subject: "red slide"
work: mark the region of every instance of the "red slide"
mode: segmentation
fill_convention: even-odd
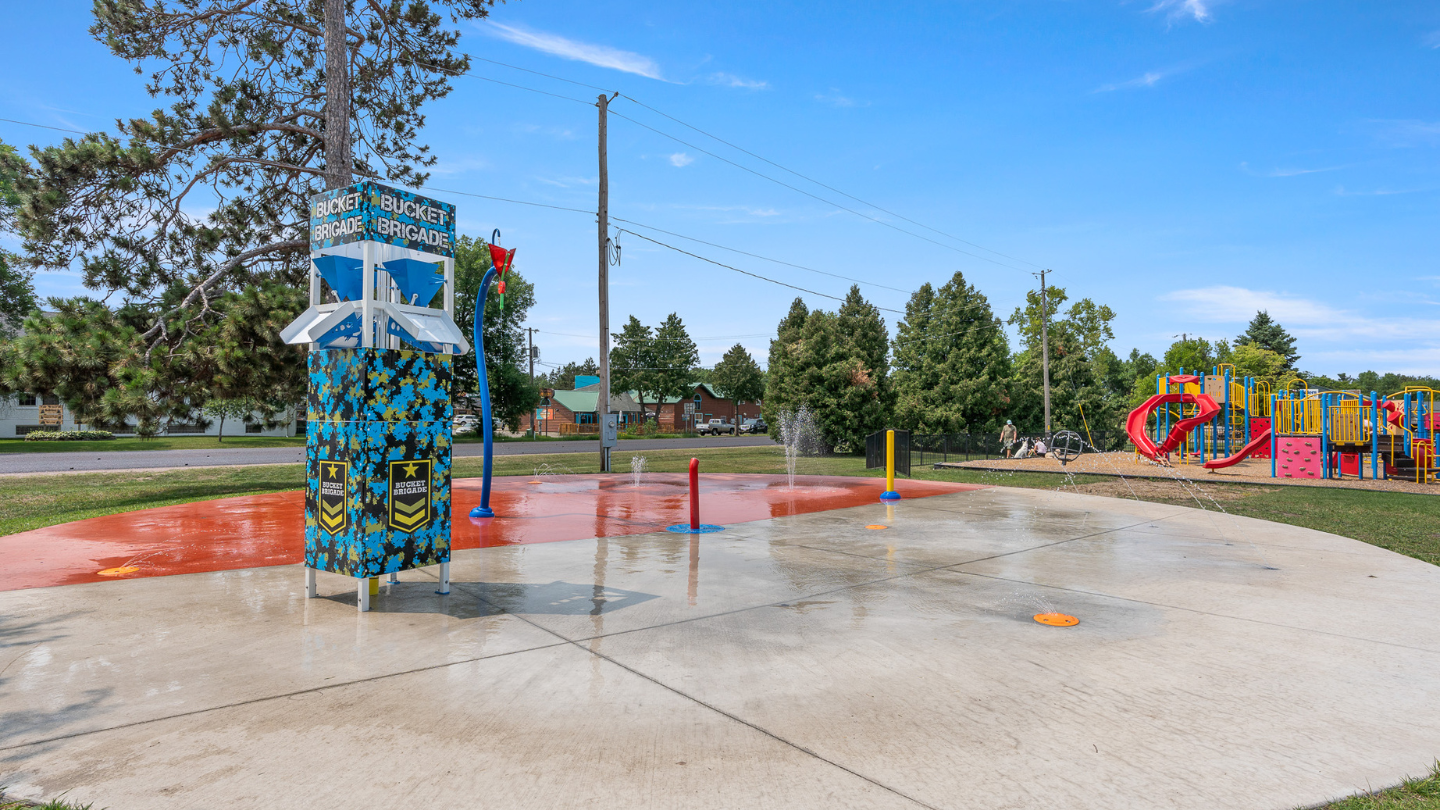
[[[1253,439],[1232,456],[1206,461],[1203,466],[1207,469],[1217,469],[1231,466],[1248,457],[1256,451],[1269,445],[1271,438],[1271,431],[1267,430]]]
[[[1126,426],[1127,433],[1139,452],[1152,460],[1167,455],[1179,445],[1190,430],[1213,419],[1221,411],[1220,406],[1207,394],[1165,393],[1152,396],[1128,415]],[[1176,421],[1164,442],[1157,448],[1146,433],[1146,423],[1149,416],[1159,405],[1173,402],[1192,403],[1199,405],[1197,415]],[[1193,382],[1195,378],[1185,379],[1180,375],[1170,377],[1171,382]]]

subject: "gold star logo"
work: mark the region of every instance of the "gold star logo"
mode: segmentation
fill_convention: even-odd
[[[326,465],[330,478],[338,478],[341,467],[340,463],[330,463]]]
[[[414,478],[417,474],[418,468],[418,464],[414,463],[411,463],[404,466],[403,468],[407,477]]]

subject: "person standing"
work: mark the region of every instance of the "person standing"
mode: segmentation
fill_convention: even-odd
[[[1018,432],[1011,420],[1007,420],[1005,425],[1000,432],[1000,441],[1002,445],[1005,457],[1010,458],[1012,454],[1014,445],[1018,436]]]

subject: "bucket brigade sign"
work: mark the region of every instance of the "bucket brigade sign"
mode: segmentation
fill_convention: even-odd
[[[311,199],[311,252],[345,244],[367,240],[391,244],[413,250],[453,258],[456,232],[454,205],[383,185],[373,181],[363,181],[347,187],[325,192]]]

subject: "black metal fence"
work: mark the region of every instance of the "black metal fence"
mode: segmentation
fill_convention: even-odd
[[[918,434],[896,430],[896,472],[909,476],[912,467],[924,467],[939,463],[1000,459],[1014,455],[1028,439],[1032,447],[1044,434],[1022,434],[1008,447],[1002,442],[998,433]],[[885,430],[868,435],[866,442],[866,469],[884,468],[885,464]],[[1110,443],[1117,442],[1123,445],[1123,434],[1097,430],[1092,435],[1094,446],[1103,450],[1113,449]]]
[[[883,469],[886,464],[886,431],[879,431],[866,436],[866,469]],[[910,431],[895,430],[895,461],[896,473],[910,476],[912,453]]]

